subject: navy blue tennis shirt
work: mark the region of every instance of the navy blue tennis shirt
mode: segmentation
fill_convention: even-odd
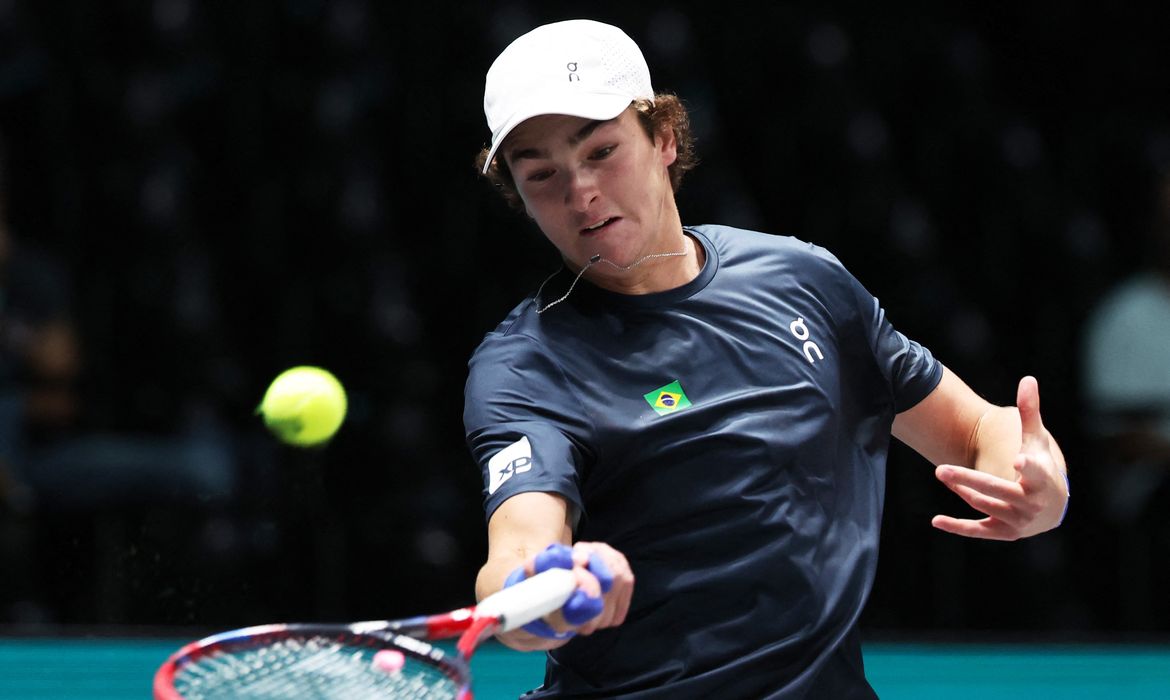
[[[606,542],[627,556],[637,581],[625,624],[580,637],[549,653],[545,683],[533,697],[728,698],[874,698],[864,675],[856,625],[875,575],[890,428],[894,416],[925,398],[941,380],[942,367],[926,349],[895,331],[872,295],[827,251],[795,239],[717,226],[686,228],[707,252],[703,270],[693,281],[677,289],[646,295],[620,295],[581,281],[566,301],[538,315],[536,309],[565,293],[572,275],[558,275],[544,299],[528,298],[486,337],[471,359],[465,399],[465,423],[470,450],[484,472],[486,516],[512,495],[533,490],[559,494],[575,512],[575,540]]]

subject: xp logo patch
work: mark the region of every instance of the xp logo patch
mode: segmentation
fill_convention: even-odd
[[[526,436],[502,449],[489,459],[488,465],[489,477],[488,494],[492,494],[504,483],[516,475],[529,472],[532,468],[533,462],[531,444]]]
[[[692,405],[682,388],[680,382],[677,380],[669,384],[654,390],[644,395],[645,400],[657,414],[662,415],[672,413],[686,408]]]

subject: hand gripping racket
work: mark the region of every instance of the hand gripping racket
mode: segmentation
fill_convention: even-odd
[[[575,576],[567,569],[551,569],[487,597],[479,605],[445,613],[393,621],[362,622],[347,625],[277,624],[252,627],[217,634],[184,646],[164,662],[154,677],[154,700],[208,700],[225,698],[336,699],[355,700],[393,698],[472,700],[469,661],[477,646],[496,632],[515,629],[559,609],[575,590]],[[456,646],[457,655],[450,655],[426,642],[461,635]]]

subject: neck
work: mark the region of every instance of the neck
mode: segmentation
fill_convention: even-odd
[[[621,294],[638,295],[665,291],[685,285],[697,277],[702,268],[705,257],[702,246],[680,229],[676,235],[670,237],[664,244],[660,244],[661,250],[648,251],[624,266],[601,257],[595,257],[582,271],[587,279],[596,286]]]
[[[593,284],[606,290],[622,294],[639,295],[660,292],[680,287],[694,280],[702,270],[705,263],[705,250],[696,239],[683,231],[680,226],[677,238],[679,250],[645,254],[628,265],[620,266],[603,258],[598,254],[577,270],[566,292],[556,299],[545,299],[544,292],[546,284],[560,273],[555,272],[542,283],[536,294],[538,304],[537,313],[542,314],[569,297],[583,276],[587,276]],[[603,274],[594,271],[598,268],[610,268],[615,274]],[[647,267],[646,274],[636,274],[637,269]],[[614,283],[615,278],[627,284]],[[624,279],[617,275],[626,275]]]
[[[702,269],[705,257],[702,246],[683,231],[681,220],[671,189],[663,188],[668,193],[660,202],[658,216],[662,224],[657,235],[651,237],[636,257],[628,261],[602,259],[584,269],[584,277],[598,287],[621,294],[638,295],[665,291],[685,285],[697,277]]]

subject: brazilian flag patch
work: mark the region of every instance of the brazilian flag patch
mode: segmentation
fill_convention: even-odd
[[[662,415],[672,413],[686,408],[692,405],[682,388],[680,382],[677,380],[669,384],[654,390],[644,395],[645,400],[657,414]]]

